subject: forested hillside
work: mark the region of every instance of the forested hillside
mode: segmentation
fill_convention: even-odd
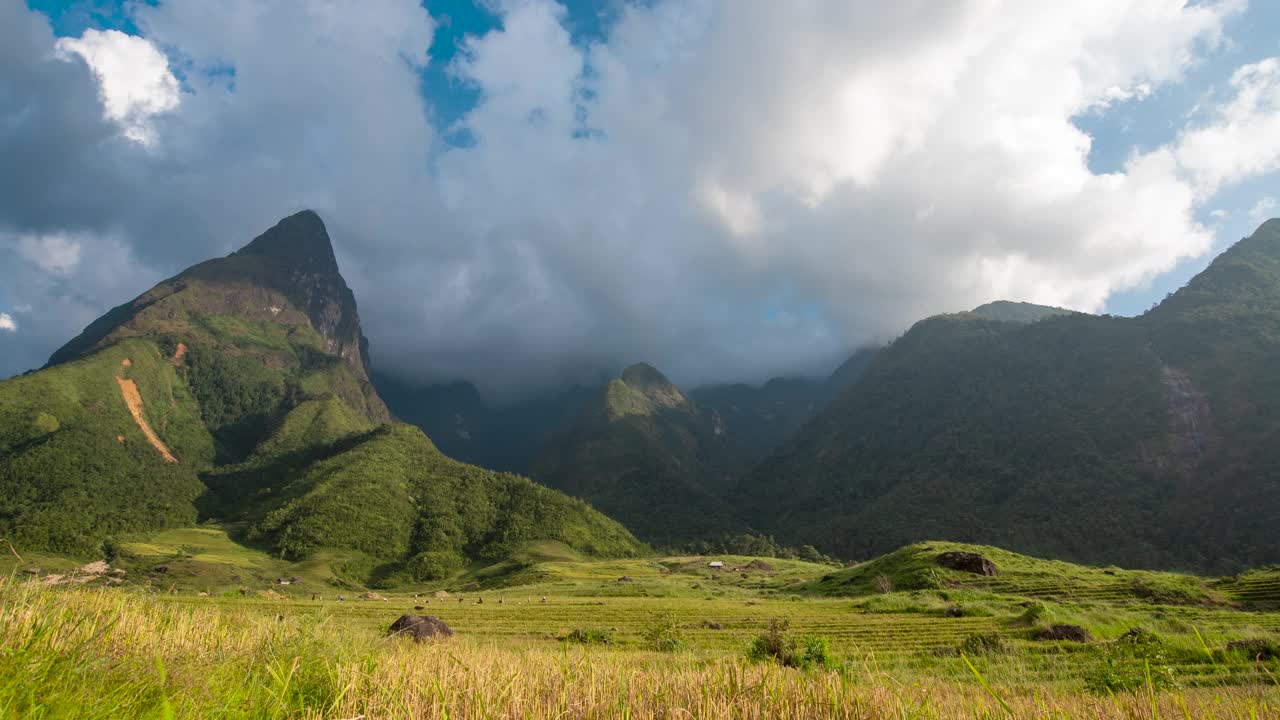
[[[492,560],[520,543],[540,539],[559,540],[587,554],[633,555],[643,548],[624,528],[579,502],[515,476],[496,473],[449,460],[417,429],[390,423],[390,414],[368,379],[367,342],[361,333],[354,297],[340,274],[328,235],[319,217],[308,210],[285,219],[232,256],[201,263],[107,313],[52,356],[47,368],[0,383],[0,535],[19,547],[91,557],[109,553],[116,542],[131,535],[213,519],[247,528],[244,538],[294,560],[324,549],[346,550],[367,577],[434,578],[477,560]]]
[[[1223,570],[1280,560],[1271,520],[1280,509],[1280,442],[1280,380],[1274,370],[1280,360],[1280,222],[1272,220],[1214,261],[1208,269],[1150,313],[1138,318],[1052,314],[1035,322],[992,320],[972,312],[924,319],[878,356],[863,375],[807,427],[745,479],[735,497],[755,524],[790,542],[810,542],[846,557],[865,557],[932,536],[997,544],[1021,551],[1090,562]]]

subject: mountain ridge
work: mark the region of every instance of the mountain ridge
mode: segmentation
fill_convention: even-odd
[[[1077,561],[1227,571],[1280,559],[1267,541],[1266,517],[1280,510],[1280,493],[1261,480],[1280,470],[1280,454],[1271,440],[1280,432],[1280,386],[1270,369],[1280,357],[1280,224],[1273,220],[1217,258],[1208,268],[1158,307],[1137,319],[1075,314],[1051,316],[1029,324],[998,322],[966,313],[922,319],[880,355],[862,376],[799,434],[742,480],[738,496],[752,522],[790,543],[808,542],[846,557],[863,557],[930,537],[988,543]]]

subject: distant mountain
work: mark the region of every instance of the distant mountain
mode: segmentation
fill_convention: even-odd
[[[733,480],[735,464],[720,414],[689,399],[658,370],[644,363],[631,366],[601,389],[578,411],[577,417],[548,443],[532,466],[531,475],[541,483],[585,499],[604,512],[620,520],[645,541],[660,543],[678,543],[743,527],[720,496]]]
[[[341,276],[327,232],[317,214],[306,211],[287,218],[231,256],[201,263],[107,313],[55,353],[45,369],[0,383],[0,535],[21,547],[87,556],[101,553],[122,536],[209,519],[232,521],[250,538],[289,558],[302,558],[322,549],[344,551],[345,566],[361,578],[438,578],[471,561],[496,558],[524,541],[559,540],[590,554],[629,555],[643,548],[623,527],[581,503],[517,477],[465,465],[447,458],[416,428],[390,423],[390,413],[368,380],[367,342],[361,333],[354,296]]]
[[[792,435],[836,394],[840,385],[856,377],[876,351],[859,351],[827,380],[776,378],[759,387],[742,384],[704,386],[685,394],[655,368],[645,363],[634,364],[582,402],[573,420],[552,435],[531,467],[531,475],[538,481],[585,500],[627,525],[643,540],[664,544],[684,544],[699,540],[712,540],[751,529],[728,496],[739,477],[781,442]]]
[[[922,320],[875,358],[864,374],[809,424],[743,480],[733,501],[755,525],[790,543],[811,543],[847,558],[869,557],[911,542],[937,537],[1002,545],[1019,551],[1090,562],[1226,571],[1280,560],[1273,522],[1280,510],[1280,361],[1280,221],[1272,220],[1222,255],[1190,283],[1143,317],[1123,318],[998,307]]]
[[[857,351],[828,377],[824,379],[775,377],[761,386],[741,384],[708,385],[695,388],[688,396],[704,408],[714,410],[723,422],[727,442],[731,444],[736,464],[743,464],[743,470],[761,460],[781,443],[792,436],[863,372],[878,351],[874,347]]]
[[[420,385],[374,369],[371,374],[372,382],[397,419],[418,426],[432,438],[443,452],[458,460],[498,470],[527,473],[546,445],[567,432],[584,407],[598,396],[604,386],[573,385],[503,404],[488,403],[473,384],[461,381]],[[742,383],[704,385],[687,392],[687,397],[700,406],[718,413],[725,426],[726,442],[735,446],[733,461],[744,469],[755,463],[809,420],[864,369],[877,350],[865,349],[855,353],[827,379],[777,377],[759,386]]]
[[[511,403],[498,405],[487,402],[473,385],[463,381],[425,385],[409,383],[375,369],[371,380],[397,419],[418,426],[431,437],[442,451],[452,458],[489,468],[512,472],[527,473],[534,459],[553,434],[568,424],[594,393],[594,389],[575,385],[553,392],[543,393]]]

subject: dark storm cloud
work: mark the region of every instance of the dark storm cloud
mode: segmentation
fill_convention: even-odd
[[[113,149],[120,145],[118,129],[103,117],[97,83],[85,62],[59,60],[55,55],[53,34],[44,16],[30,12],[20,3],[9,0],[0,3],[0,122],[0,229],[39,230],[73,227],[99,227],[111,218],[111,205],[121,198],[108,193],[115,182]]]

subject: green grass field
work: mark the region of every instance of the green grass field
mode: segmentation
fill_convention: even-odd
[[[1260,571],[1226,579],[1090,568],[1029,558],[992,548],[926,542],[848,569],[789,560],[727,556],[586,561],[561,543],[535,543],[498,565],[468,568],[445,583],[373,593],[343,578],[341,554],[323,553],[303,564],[286,562],[232,541],[221,527],[168,530],[118,547],[113,567],[126,572],[64,587],[47,584],[49,573],[65,574],[75,564],[49,556],[6,556],[0,607],[0,717],[622,717],[684,717],[678,707],[697,717],[1009,717],[1055,717],[1279,717],[1280,711],[1280,614],[1274,611],[1277,572]],[[802,671],[747,659],[748,648],[776,621],[785,621],[789,637],[823,640],[828,653],[823,665]],[[437,615],[458,634],[451,640],[417,646],[383,637],[399,614]],[[979,550],[1001,568],[996,578],[940,569],[932,558],[949,549]],[[1090,643],[1036,640],[1037,631],[1067,622],[1090,632]],[[1227,647],[1242,639],[1256,641],[1248,650]],[[434,686],[406,688],[409,677]]]

